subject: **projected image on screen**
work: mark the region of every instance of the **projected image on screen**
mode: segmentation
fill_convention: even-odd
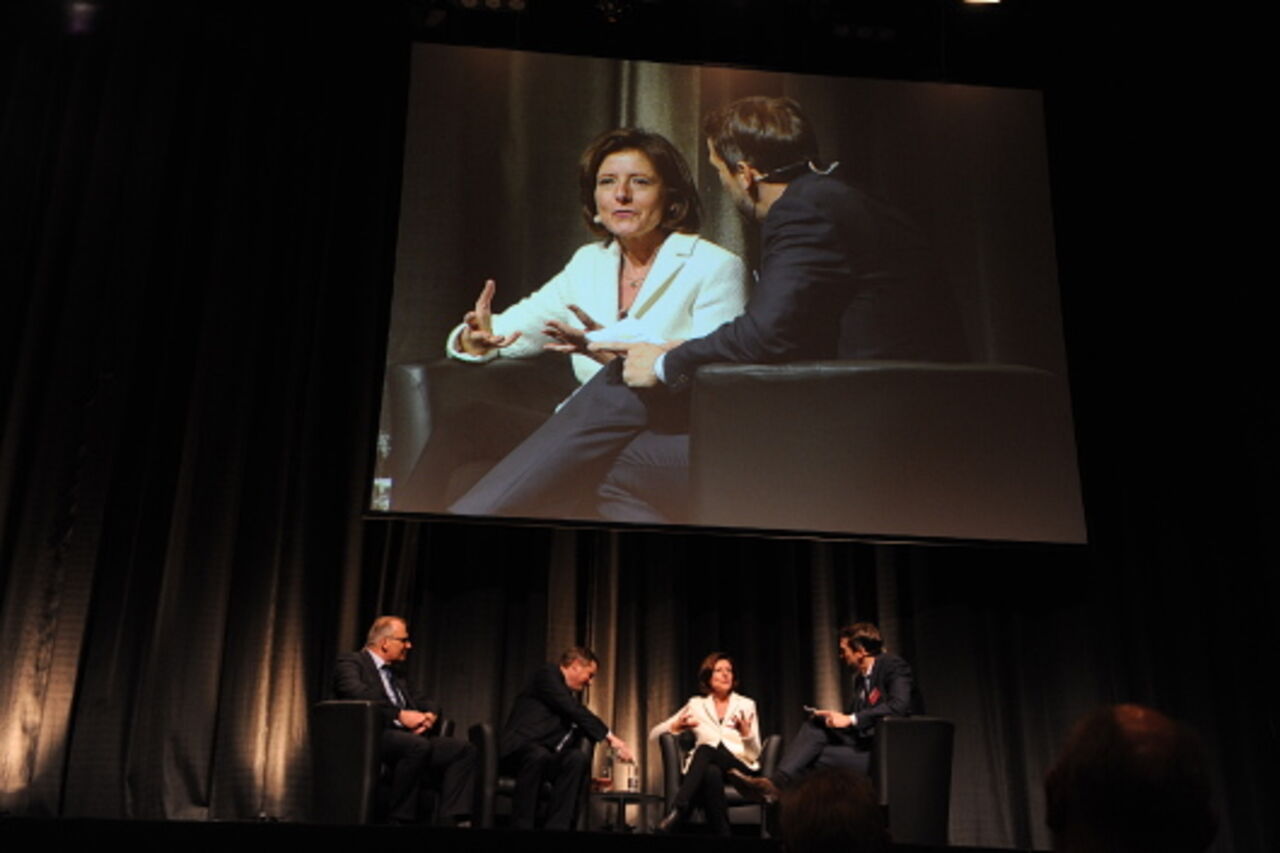
[[[1080,542],[1085,539],[1062,343],[1041,98],[1035,91],[813,76],[417,44],[408,112],[395,284],[373,511],[927,538]]]

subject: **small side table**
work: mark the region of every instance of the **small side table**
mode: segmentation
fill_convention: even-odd
[[[593,799],[599,799],[607,803],[616,803],[615,821],[600,828],[604,831],[631,832],[637,828],[626,824],[626,805],[631,804],[639,804],[639,829],[642,833],[648,830],[647,804],[662,802],[663,796],[628,790],[608,790],[606,791],[592,791],[590,795]]]

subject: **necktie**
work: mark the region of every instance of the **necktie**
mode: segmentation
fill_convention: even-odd
[[[407,705],[405,699],[394,679],[393,674],[389,665],[384,664],[381,668],[384,683],[389,688],[389,692],[394,703],[398,707],[404,709]]]

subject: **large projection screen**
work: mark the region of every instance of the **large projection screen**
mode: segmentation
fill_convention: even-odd
[[[953,303],[965,355],[953,364],[855,363],[813,404],[812,389],[775,388],[777,376],[763,375],[761,392],[731,376],[727,398],[694,387],[690,509],[671,524],[868,537],[1085,542],[1061,325],[1042,100],[1038,91],[947,84],[830,77],[426,44],[414,46],[386,379],[370,509],[374,513],[441,514],[579,385],[566,355],[553,353],[474,364],[446,358],[446,341],[491,278],[497,284],[492,309],[498,313],[550,281],[593,236],[584,224],[578,194],[578,160],[586,144],[610,127],[639,127],[665,135],[688,160],[703,204],[701,236],[741,256],[748,270],[758,261],[759,226],[739,214],[708,161],[700,129],[703,113],[743,96],[780,95],[796,99],[816,127],[824,161],[839,161],[837,175],[906,214],[931,245],[940,291]],[[520,513],[521,517],[595,521],[594,481],[579,484],[580,501]],[[618,288],[610,275],[600,288]]]

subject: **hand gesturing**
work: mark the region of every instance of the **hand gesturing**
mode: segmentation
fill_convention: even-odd
[[[670,726],[670,730],[673,734],[677,734],[687,729],[696,728],[699,724],[697,719],[689,710],[685,709]]]
[[[465,325],[458,336],[458,344],[461,350],[471,355],[482,355],[491,350],[508,346],[516,341],[521,335],[521,331],[516,331],[509,335],[495,335],[492,330],[491,313],[491,303],[496,287],[496,282],[490,278],[485,284],[473,310],[466,313],[463,319]]]
[[[596,352],[588,349],[589,344],[586,333],[603,328],[601,324],[597,322],[577,305],[569,304],[568,308],[584,326],[580,329],[556,320],[549,320],[542,331],[554,341],[543,345],[546,350],[570,354],[575,353],[586,355],[602,363],[607,363],[617,356],[611,352]]]

